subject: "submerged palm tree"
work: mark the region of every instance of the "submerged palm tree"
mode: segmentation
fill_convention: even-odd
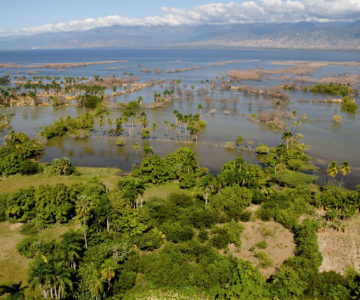
[[[104,125],[104,120],[103,116],[100,116],[99,119],[100,133],[101,136],[102,134],[102,129]]]
[[[164,125],[166,129],[166,136],[168,134],[168,130],[169,122],[170,121],[166,120],[164,121]]]

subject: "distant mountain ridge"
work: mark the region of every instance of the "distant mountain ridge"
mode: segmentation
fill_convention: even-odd
[[[349,23],[313,23],[309,22],[291,23],[272,23],[221,25],[177,26],[121,26],[101,27],[83,31],[62,32],[54,33],[45,33],[28,36],[10,36],[0,38],[0,50],[41,49],[92,48],[197,48],[201,47],[212,48],[241,48],[245,47],[256,48],[279,48],[302,49],[327,49],[350,50],[360,50],[360,21]]]

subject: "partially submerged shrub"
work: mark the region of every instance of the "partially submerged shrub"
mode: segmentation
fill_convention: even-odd
[[[351,113],[356,113],[357,109],[358,109],[358,105],[356,104],[354,99],[350,98],[349,96],[345,96],[343,99],[341,106],[341,109],[344,111]]]
[[[339,115],[334,115],[333,117],[333,121],[336,123],[341,123],[342,121],[342,117]]]
[[[232,150],[236,148],[236,146],[235,142],[234,142],[229,141],[225,143],[224,147],[227,149],[228,149]]]
[[[261,154],[268,154],[269,152],[269,148],[266,144],[260,143],[256,149],[255,150],[256,153]]]

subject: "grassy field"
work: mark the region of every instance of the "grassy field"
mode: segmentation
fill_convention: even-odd
[[[0,225],[0,283],[6,283],[11,282],[16,283],[20,281],[25,282],[27,275],[27,269],[31,260],[28,259],[20,255],[15,248],[16,244],[26,237],[19,233],[19,231],[21,224],[11,224],[8,222],[2,222]]]
[[[189,191],[180,189],[178,185],[175,183],[167,183],[169,184],[159,185],[160,186],[153,185],[149,185],[144,194],[144,200],[146,201],[152,197],[156,197],[165,198],[170,194],[175,192],[186,193],[190,193]]]
[[[20,234],[20,229],[22,224],[18,223],[12,224],[8,222],[1,222],[0,225],[0,284],[7,283],[18,283],[19,281],[26,282],[28,267],[32,260],[24,257],[19,254],[16,249],[16,244],[28,236]],[[78,227],[74,222],[67,225],[59,225],[39,231],[35,236],[44,241],[58,240],[66,231],[73,227]]]
[[[12,176],[6,178],[0,179],[0,194],[5,194],[14,192],[18,189],[32,186],[46,185],[44,184],[54,185],[58,183],[63,183],[67,185],[78,183],[86,182],[93,177],[97,177],[105,184],[111,189],[115,188],[120,178],[118,175],[119,169],[113,168],[102,168],[80,167],[75,167],[79,175],[60,176],[55,174],[48,174],[44,173],[28,176],[19,174]]]

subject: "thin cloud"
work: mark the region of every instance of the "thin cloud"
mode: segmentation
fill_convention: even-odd
[[[89,18],[82,20],[76,20],[66,23],[48,24],[40,26],[23,28],[19,31],[20,33],[33,34],[47,32],[55,32],[78,31],[86,30],[98,27],[107,27],[115,25],[130,26],[137,26],[141,25],[146,26],[164,25],[171,26],[213,24],[230,24],[253,23],[274,23],[308,21],[326,22],[333,21],[354,21],[360,19],[360,0],[355,0],[261,0],[257,1],[248,1],[240,3],[233,2],[227,3],[215,3],[198,6],[188,9],[183,9],[164,7],[159,8],[163,15],[157,16],[151,16],[143,18],[129,18],[117,15],[95,18]]]

